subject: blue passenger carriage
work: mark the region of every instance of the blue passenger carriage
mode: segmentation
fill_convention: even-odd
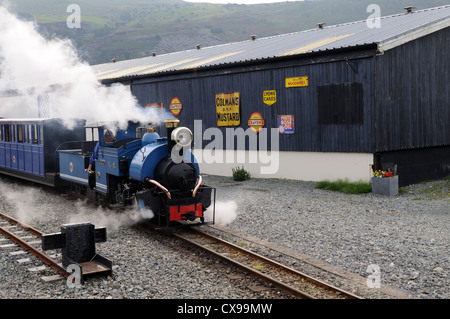
[[[59,186],[58,169],[57,150],[65,145],[70,141],[83,139],[85,134],[84,129],[84,121],[80,120],[76,120],[76,124],[73,129],[67,128],[60,119],[0,119],[0,173],[5,174],[51,186]]]

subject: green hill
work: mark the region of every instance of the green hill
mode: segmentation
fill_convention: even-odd
[[[119,60],[136,58],[150,55],[154,52],[159,54],[195,48],[197,44],[206,46],[250,39],[250,35],[263,37],[315,28],[317,23],[325,22],[329,25],[367,19],[371,13],[366,12],[367,6],[374,0],[322,0],[252,5],[189,3],[180,0],[78,0],[15,0],[11,9],[24,19],[35,20],[38,24],[42,33],[49,37],[66,37],[72,40],[83,58],[92,64],[108,62],[115,58]],[[377,4],[381,7],[381,16],[404,12],[404,7],[411,6],[421,9],[450,4],[450,0],[430,0],[426,1],[412,0],[378,0]],[[66,22],[71,13],[66,11],[70,3],[79,4],[81,11],[81,28],[68,28]]]

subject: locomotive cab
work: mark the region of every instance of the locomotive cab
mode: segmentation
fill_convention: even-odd
[[[75,192],[85,195],[94,200],[114,204],[124,203],[122,197],[123,187],[123,181],[128,178],[128,169],[131,159],[140,147],[141,128],[135,123],[130,122],[127,130],[116,130],[112,129],[113,125],[101,124],[85,125],[86,140],[78,142],[80,146],[77,148],[59,151],[60,171],[60,178],[72,182],[72,188]],[[89,169],[93,172],[87,172],[90,162],[93,166]]]

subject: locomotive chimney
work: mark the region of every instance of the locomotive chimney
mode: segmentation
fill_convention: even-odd
[[[177,143],[171,138],[173,130],[175,130],[178,126],[179,120],[177,119],[171,119],[165,121],[167,133],[168,150],[169,154],[171,153],[173,146]]]

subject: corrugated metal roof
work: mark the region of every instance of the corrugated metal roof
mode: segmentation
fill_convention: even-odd
[[[379,18],[380,28],[370,28],[366,20],[330,26],[303,31],[251,40],[207,47],[117,62],[97,65],[92,66],[99,80],[116,79],[157,74],[159,73],[202,68],[224,64],[244,62],[339,49],[355,47],[368,44],[377,44],[380,51],[384,51],[430,33],[450,26],[450,5],[421,10],[408,14],[404,13]]]

